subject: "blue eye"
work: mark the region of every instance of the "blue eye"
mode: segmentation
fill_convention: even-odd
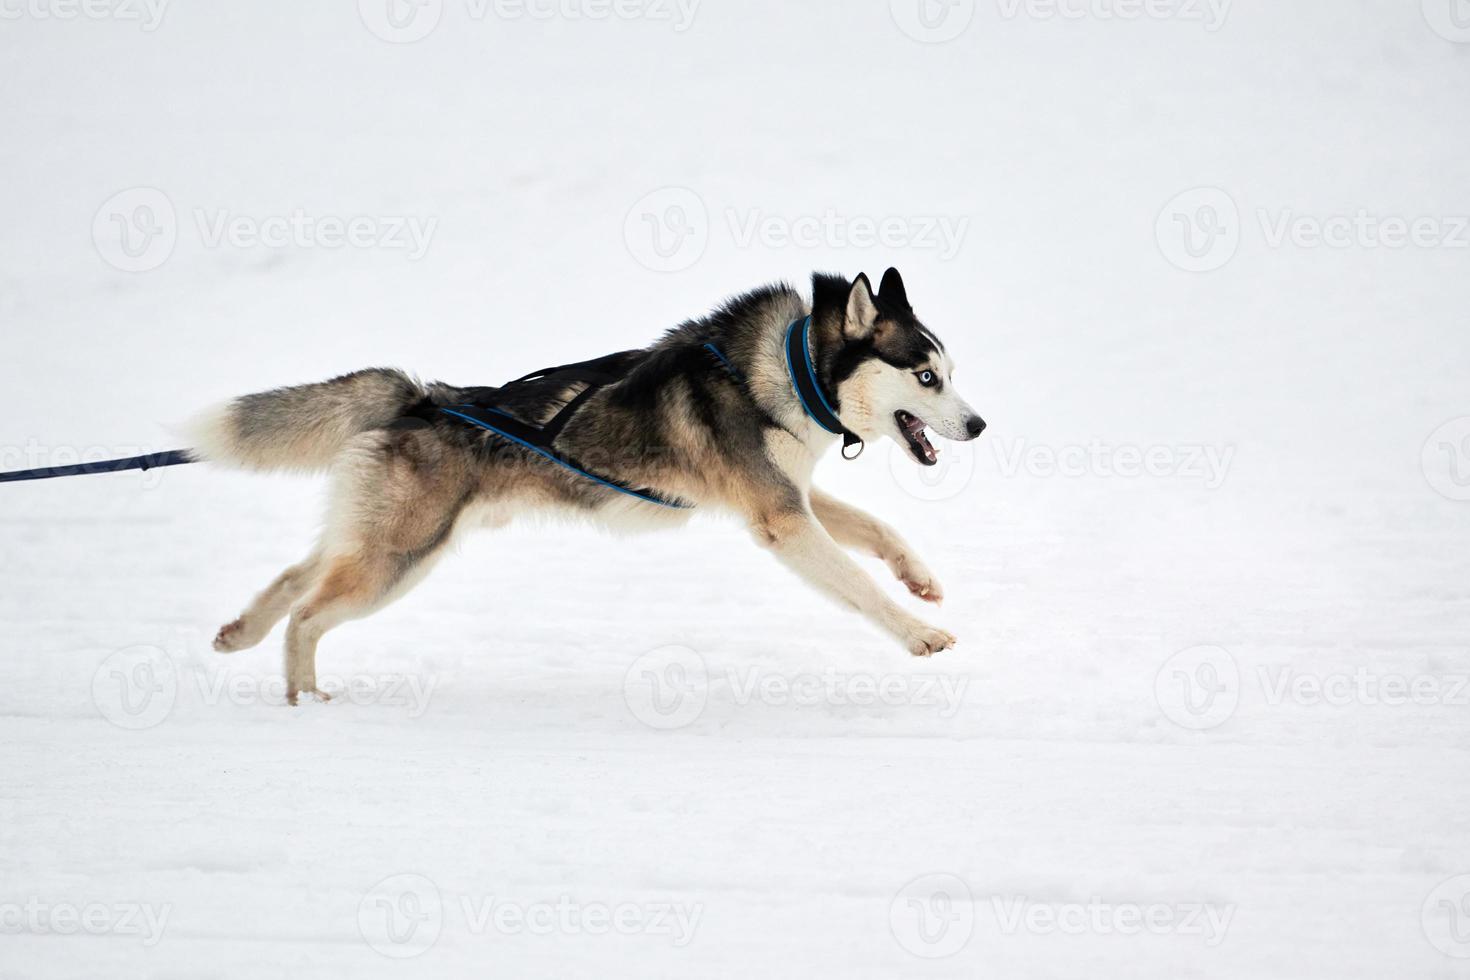
[[[937,378],[933,372],[925,369],[924,371],[918,372],[916,376],[920,384],[925,387],[933,387],[937,382]]]

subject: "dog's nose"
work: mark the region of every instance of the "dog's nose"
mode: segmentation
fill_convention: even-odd
[[[980,416],[971,416],[966,423],[967,430],[970,438],[973,439],[979,436],[986,428],[986,422]]]

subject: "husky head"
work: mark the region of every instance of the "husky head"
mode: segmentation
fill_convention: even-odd
[[[842,277],[823,275],[814,276],[813,321],[825,350],[822,358],[824,379],[839,400],[838,413],[844,425],[867,441],[885,435],[905,445],[913,458],[924,466],[936,465],[938,452],[927,438],[926,427],[947,439],[963,441],[975,439],[987,425],[959,394],[953,382],[954,366],[943,344],[914,314],[898,271],[892,267],[883,275],[877,295],[863,274],[850,284]]]

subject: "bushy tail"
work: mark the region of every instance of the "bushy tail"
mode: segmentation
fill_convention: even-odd
[[[194,458],[261,470],[321,471],[329,467],[333,459],[348,441],[362,432],[387,425],[399,417],[404,410],[424,397],[424,389],[409,376],[395,369],[364,369],[326,381],[240,396],[197,416],[187,427]]]

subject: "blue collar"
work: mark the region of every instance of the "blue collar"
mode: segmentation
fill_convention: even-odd
[[[810,418],[826,431],[843,437],[842,455],[846,459],[855,459],[864,449],[863,440],[843,425],[831,400],[827,398],[813,363],[810,350],[809,337],[812,317],[808,316],[793,321],[788,327],[785,340],[785,349],[788,371],[800,403]],[[854,443],[860,448],[850,457],[847,451]]]

